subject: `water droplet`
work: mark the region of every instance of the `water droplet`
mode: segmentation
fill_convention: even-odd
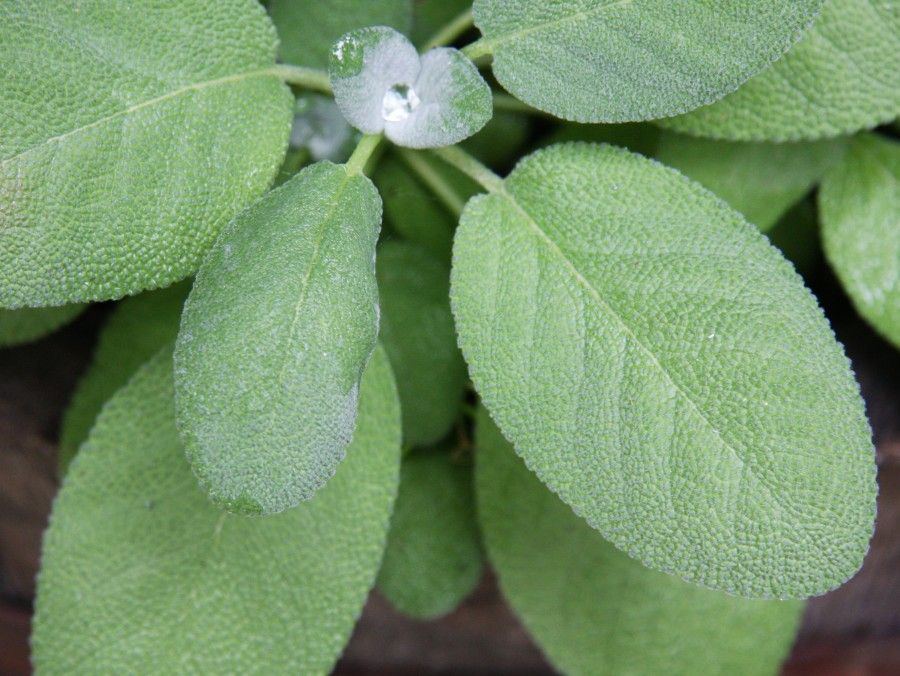
[[[385,121],[392,122],[399,122],[407,119],[412,112],[418,107],[420,100],[414,89],[407,85],[399,84],[393,86],[385,93],[382,104],[382,116]]]

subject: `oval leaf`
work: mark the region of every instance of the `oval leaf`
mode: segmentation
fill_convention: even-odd
[[[860,314],[890,341],[900,348],[900,143],[873,135],[863,135],[855,140],[845,161],[828,175],[819,194],[824,249],[829,260]]]
[[[801,42],[770,69],[754,78],[731,95],[712,105],[661,123],[674,129],[700,135],[735,140],[766,140],[779,141],[813,139],[847,134],[893,120],[900,114],[900,13],[892,0],[827,0],[820,16]]]
[[[707,0],[579,0],[549,3],[544,0],[475,0],[474,9],[475,23],[485,36],[479,45],[493,55],[493,70],[499,82],[513,94],[537,108],[563,118],[585,122],[621,122],[653,119],[685,112],[723,97],[781,56],[798,39],[820,9],[823,0],[759,0],[712,4]]]
[[[0,347],[8,347],[30,342],[43,337],[55,331],[76,318],[86,308],[82,303],[69,305],[35,308],[24,308],[13,310],[0,309]]]
[[[451,294],[460,342],[474,382],[496,422],[538,476],[614,544],[649,566],[713,588],[753,597],[803,597],[822,593],[842,583],[859,568],[872,532],[876,495],[874,453],[861,399],[846,358],[816,302],[792,268],[754,227],[712,194],[674,171],[630,152],[606,146],[559,145],[523,160],[496,193],[470,200],[456,235]]]
[[[449,267],[435,259],[425,250],[411,243],[391,241],[379,247],[377,269],[381,306],[381,340],[391,360],[397,379],[403,410],[404,443],[409,446],[419,446],[434,443],[446,435],[459,412],[467,378],[466,367],[456,343],[456,336],[449,300]]]
[[[14,0],[0,4],[0,41],[3,45],[0,98],[0,306],[45,305],[113,298],[167,285],[192,273],[224,224],[263,192],[275,175],[286,147],[293,103],[289,90],[273,73],[276,36],[261,7],[246,0],[186,0],[174,3],[123,3],[94,0],[72,3],[51,3]]]
[[[789,650],[804,606],[799,602],[747,600],[703,589],[648,569],[618,551],[580,519],[533,475],[516,455],[482,408],[477,419],[477,489],[480,519],[488,553],[506,598],[551,661],[565,674],[695,675],[774,674]]]
[[[366,177],[352,174],[343,166],[323,162],[307,168],[229,223],[203,263],[185,308],[175,354],[178,419],[189,462],[214,501],[230,510],[251,513],[277,513],[311,497],[335,472],[353,433],[360,375],[376,343],[378,300],[373,257],[381,218],[381,203],[375,188]]]
[[[387,359],[377,351],[361,384],[359,423],[346,460],[328,486],[310,502],[285,513],[259,520],[219,512],[199,489],[183,454],[174,422],[171,352],[167,350],[151,361],[107,404],[56,500],[44,544],[32,643],[34,665],[40,673],[230,673],[258,673],[264,664],[269,673],[326,673],[333,666],[362,608],[378,568],[397,485],[400,433],[399,409]]]
[[[482,568],[482,556],[480,538],[475,516],[472,467],[468,460],[454,458],[448,448],[443,447],[416,451],[404,458],[401,468],[400,486],[382,566],[378,576],[377,587],[399,611],[418,618],[433,618],[451,612],[476,587]]]
[[[387,27],[377,26],[353,31],[342,37],[332,49],[329,71],[336,101],[349,123],[367,134],[384,133],[387,138],[398,145],[414,148],[427,148],[453,145],[475,134],[492,118],[492,92],[472,62],[453,48],[435,48],[420,57],[411,42],[403,35]]]

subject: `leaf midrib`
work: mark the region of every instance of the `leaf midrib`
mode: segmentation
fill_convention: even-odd
[[[93,121],[52,137],[43,140],[7,158],[0,160],[0,169],[5,167],[41,148],[53,143],[57,143],[118,118],[125,117],[142,109],[150,107],[193,91],[200,91],[213,87],[229,84],[256,77],[271,76],[277,78],[276,71],[272,67],[228,75],[220,78],[188,84],[166,93],[129,106]]]

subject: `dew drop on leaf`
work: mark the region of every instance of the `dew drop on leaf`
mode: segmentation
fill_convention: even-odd
[[[383,98],[382,105],[382,116],[385,121],[392,122],[400,122],[406,120],[409,116],[420,104],[420,100],[414,89],[410,86],[403,84],[397,84],[387,90]]]

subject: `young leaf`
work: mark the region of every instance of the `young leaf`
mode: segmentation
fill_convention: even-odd
[[[455,329],[449,303],[449,267],[418,246],[407,242],[391,241],[383,244],[378,250],[377,273],[382,313],[380,339],[391,360],[401,398],[403,417],[404,443],[408,446],[419,446],[434,443],[446,435],[458,415],[467,379],[466,367],[456,343]]]
[[[260,673],[326,673],[333,666],[361,610],[379,566],[398,479],[400,430],[399,407],[387,360],[381,351],[376,352],[362,381],[358,425],[348,455],[331,482],[311,501],[288,512],[258,520],[219,512],[199,489],[184,456],[175,426],[170,350],[166,350],[142,368],[105,408],[55,502],[49,530],[45,536],[32,642],[34,664],[39,673]]]
[[[388,537],[384,558],[376,586],[399,611],[425,620],[451,612],[472,591],[478,581],[482,568],[482,553],[475,513],[472,465],[454,459],[446,447],[415,451],[404,458],[401,468],[400,487]]]
[[[482,408],[477,418],[477,460],[476,479],[479,515],[489,558],[498,576],[503,593],[534,638],[557,668],[568,674],[724,675],[774,674],[790,648],[804,605],[799,602],[748,600],[697,587],[640,565],[612,546],[580,519],[536,478],[516,455]]]
[[[60,477],[64,476],[79,447],[87,437],[102,407],[118,389],[125,385],[138,368],[165,346],[173,342],[177,334],[183,304],[190,287],[190,282],[186,281],[167,288],[124,299],[110,316],[100,334],[91,365],[76,387],[61,423],[58,461]]]
[[[860,314],[885,337],[900,348],[900,145],[895,141],[867,133],[855,140],[845,160],[828,175],[819,194],[823,242],[826,255]]]
[[[0,347],[9,347],[33,341],[48,335],[76,318],[86,307],[82,304],[72,304],[70,305],[9,310],[0,308]]]
[[[460,342],[472,378],[492,416],[536,474],[616,546],[648,565],[709,587],[751,597],[803,597],[822,593],[842,583],[859,568],[872,532],[876,496],[874,453],[861,399],[846,358],[816,302],[793,269],[754,227],[712,194],[676,172],[630,152],[606,146],[560,145],[531,155],[490,195],[473,198],[466,207],[455,241],[451,296]]]
[[[175,354],[176,400],[179,424],[189,462],[212,499],[229,510],[247,513],[280,512],[312,497],[333,475],[353,434],[359,379],[375,344],[378,327],[378,300],[374,266],[375,247],[381,216],[381,202],[369,179],[349,172],[346,167],[323,162],[309,167],[238,216],[224,231],[201,266],[185,308]]]
[[[817,20],[801,41],[780,61],[719,102],[684,116],[662,121],[664,125],[680,131],[722,139],[788,141],[830,137],[850,133],[890,121],[900,114],[900,14],[891,0],[828,0]]]
[[[722,198],[763,231],[769,230],[788,209],[806,195],[834,163],[840,161],[848,141],[843,138],[813,142],[780,144],[713,141],[664,131],[661,138],[656,158],[700,183]]]
[[[288,89],[273,73],[276,34],[259,4],[245,0],[185,0],[173,3],[85,1],[76,3],[11,0],[0,4],[0,65],[4,74],[0,83],[0,205],[0,306],[45,305],[114,298],[170,284],[191,274],[223,225],[262,193],[277,172],[289,134],[292,100]]]
[[[411,0],[305,0],[270,0],[269,11],[281,40],[279,54],[284,61],[298,65],[323,69],[328,68],[329,52],[334,42],[344,34],[355,29],[373,25],[389,26],[407,34],[411,28],[412,12]]]
[[[386,137],[398,145],[414,148],[424,148],[453,145],[479,131],[492,117],[491,91],[472,62],[453,48],[435,48],[420,57],[411,42],[403,35],[387,27],[377,26],[353,31],[343,36],[332,49],[329,70],[336,101],[349,123],[367,134],[384,133]]]
[[[485,36],[477,45],[493,55],[493,72],[507,90],[531,105],[562,118],[585,122],[619,122],[648,120],[684,112],[719,99],[779,58],[801,35],[822,6],[822,0],[761,0],[711,4],[706,0],[681,0],[675,3],[656,0],[578,0],[549,3],[544,0],[521,0],[512,6],[505,0],[474,0],[475,23]]]

